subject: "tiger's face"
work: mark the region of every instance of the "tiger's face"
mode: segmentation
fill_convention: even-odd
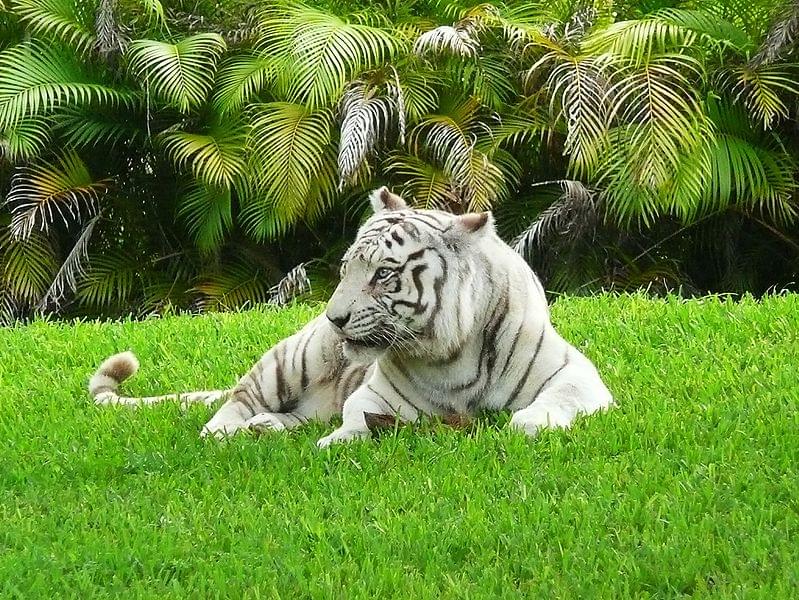
[[[388,349],[418,352],[436,333],[436,319],[446,302],[442,291],[453,269],[448,268],[453,258],[454,246],[447,243],[448,237],[462,235],[464,218],[434,211],[417,211],[409,209],[401,198],[382,188],[372,194],[371,201],[376,213],[362,227],[355,242],[346,252],[341,265],[341,280],[328,304],[326,314],[333,329],[344,341],[344,352],[351,361],[372,362]],[[488,219],[487,212],[480,215],[468,215],[467,224],[482,226]]]

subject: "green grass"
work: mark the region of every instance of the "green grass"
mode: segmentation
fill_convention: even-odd
[[[118,323],[34,324],[0,332],[0,597],[280,597],[349,598],[658,597],[693,596],[794,598],[799,594],[799,339],[799,297],[787,295],[756,302],[649,300],[640,297],[563,299],[552,308],[555,325],[594,360],[621,405],[609,413],[580,420],[570,432],[546,432],[533,441],[504,429],[507,417],[484,419],[470,432],[431,427],[385,435],[381,439],[319,452],[313,443],[329,428],[317,425],[293,434],[201,442],[197,433],[212,411],[198,406],[183,414],[174,404],[139,410],[94,407],[85,390],[86,379],[104,357],[122,349],[136,349],[143,371],[123,388],[133,394],[230,385],[270,344],[300,327],[318,309],[306,308]]]

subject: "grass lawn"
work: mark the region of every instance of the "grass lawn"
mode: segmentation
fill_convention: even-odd
[[[138,353],[143,370],[122,388],[131,394],[230,386],[269,345],[298,328],[320,309],[304,307],[121,323],[37,324],[0,331],[0,597],[50,598],[71,597],[435,598],[654,597],[695,596],[797,598],[799,588],[799,296],[786,295],[755,302],[648,300],[640,296],[558,300],[552,311],[557,328],[594,360],[620,404],[612,412],[580,420],[570,432],[545,432],[533,441],[506,429],[507,416],[482,419],[469,432],[429,426],[386,434],[381,439],[320,451],[313,444],[330,427],[319,425],[290,434],[202,442],[197,434],[212,410],[165,405],[139,410],[93,406],[84,387],[90,374],[104,357],[130,347]]]

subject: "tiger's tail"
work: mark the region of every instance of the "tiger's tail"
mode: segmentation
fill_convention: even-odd
[[[219,400],[230,396],[232,390],[217,390],[181,393],[176,393],[147,397],[127,397],[118,395],[117,391],[121,383],[136,373],[140,365],[138,360],[134,354],[128,351],[114,355],[105,360],[91,378],[88,385],[89,392],[95,403],[104,405],[117,404],[136,406],[153,404],[165,401],[176,400],[184,404],[199,403],[210,405]]]

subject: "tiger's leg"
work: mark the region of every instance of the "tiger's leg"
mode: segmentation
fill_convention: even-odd
[[[246,421],[247,428],[257,433],[265,433],[275,431],[288,431],[301,426],[313,420],[327,422],[335,414],[339,414],[344,400],[342,382],[346,383],[347,375],[359,385],[363,378],[365,370],[353,365],[342,373],[343,377],[339,379],[335,379],[314,387],[292,411],[280,413],[270,412],[263,412],[256,414]],[[333,403],[328,399],[334,398]],[[325,411],[323,415],[320,411]]]
[[[415,421],[423,414],[431,414],[437,411],[430,403],[411,398],[398,389],[396,384],[389,381],[378,367],[370,380],[359,388],[345,400],[342,411],[342,425],[330,434],[320,439],[316,444],[321,448],[334,444],[369,437],[371,433],[366,421],[365,413],[391,416],[403,422]]]
[[[337,339],[322,316],[312,321],[296,334],[283,340],[267,352],[239,382],[232,391],[232,396],[203,427],[202,436],[213,435],[221,437],[252,426],[263,431],[269,428],[273,430],[286,429],[299,425],[302,418],[311,419],[329,420],[336,411],[336,395],[319,382],[329,382],[335,379],[334,374],[341,370],[341,356],[336,351]]]
[[[328,435],[318,440],[317,447],[324,448],[336,443],[341,443],[370,436],[370,431],[366,423],[364,413],[387,414],[393,414],[385,401],[367,386],[363,386],[354,392],[344,403],[342,413],[343,422],[341,426]]]
[[[246,425],[249,430],[259,433],[274,431],[290,430],[300,426],[308,422],[308,418],[300,415],[294,412],[284,413],[273,413],[263,412],[255,415],[246,421]]]
[[[593,364],[575,349],[571,348],[567,353],[565,364],[561,366],[540,385],[540,389],[535,391],[532,404],[514,413],[509,426],[519,429],[532,436],[536,435],[540,430],[547,427],[558,428],[569,428],[575,417],[581,414],[590,414],[613,404],[613,398],[599,376]]]

